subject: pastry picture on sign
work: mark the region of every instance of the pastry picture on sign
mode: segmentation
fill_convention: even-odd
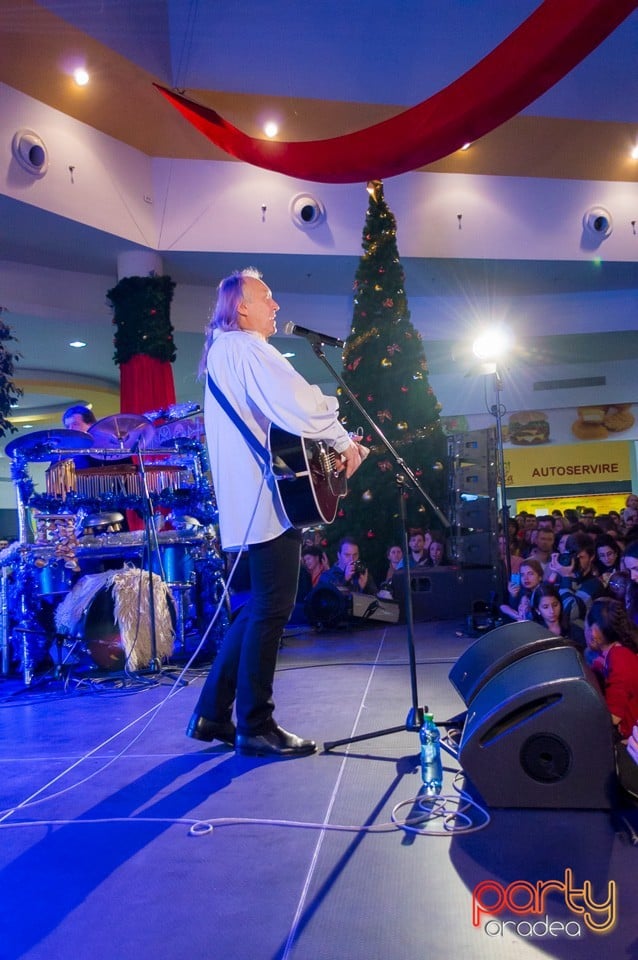
[[[545,413],[541,411],[522,411],[510,414],[507,434],[510,443],[523,446],[544,444],[550,441],[550,427],[548,419]]]
[[[632,404],[600,405],[585,406],[577,408],[578,417],[572,426],[572,433],[580,440],[594,440],[605,439],[612,434],[616,434],[630,429],[635,424],[635,418],[631,410]]]

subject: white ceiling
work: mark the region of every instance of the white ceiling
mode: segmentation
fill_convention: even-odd
[[[538,0],[399,0],[392,6],[385,0],[321,0],[312,4],[293,0],[163,0],[105,0],[46,0],[39,4],[175,88],[366,103],[413,105],[454,80],[486,55],[539,6]],[[638,122],[638,73],[632,66],[638,47],[638,18],[634,14],[575,70],[525,111],[536,116]]]

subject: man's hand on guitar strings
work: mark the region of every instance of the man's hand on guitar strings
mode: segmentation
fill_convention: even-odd
[[[358,468],[369,452],[367,448],[361,446],[361,444],[352,440],[349,446],[340,456],[341,462],[345,471],[348,480]]]
[[[360,426],[356,432],[351,432],[349,435],[351,439],[357,444],[361,457],[361,461],[365,460],[370,453],[370,449],[362,444],[363,434],[362,428]]]

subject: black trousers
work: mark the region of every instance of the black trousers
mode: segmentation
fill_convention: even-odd
[[[274,708],[273,681],[281,635],[294,607],[299,574],[301,538],[300,532],[291,528],[273,540],[249,546],[248,552],[251,587],[250,598],[227,631],[200,696],[196,710],[201,716],[213,721],[230,720],[234,700],[236,704],[237,731],[242,734],[253,735],[265,732],[271,727]]]

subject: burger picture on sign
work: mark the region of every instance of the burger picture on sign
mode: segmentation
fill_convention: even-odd
[[[510,414],[508,429],[509,443],[522,446],[537,445],[549,442],[550,436],[550,426],[546,414],[541,411],[523,411]]]

